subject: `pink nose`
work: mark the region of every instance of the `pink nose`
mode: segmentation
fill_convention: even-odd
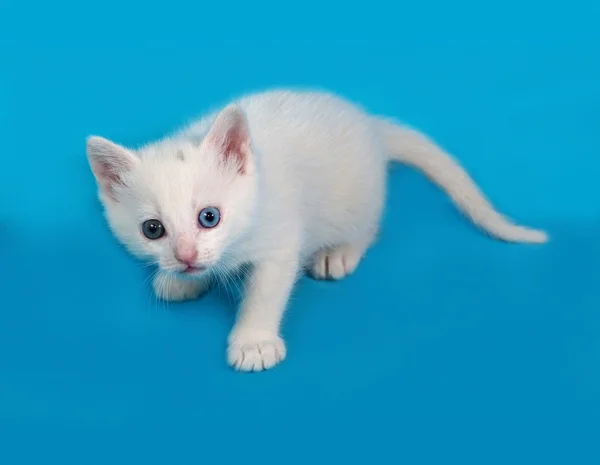
[[[178,249],[175,254],[175,258],[184,264],[189,266],[193,266],[196,261],[198,256],[198,252],[193,249]]]

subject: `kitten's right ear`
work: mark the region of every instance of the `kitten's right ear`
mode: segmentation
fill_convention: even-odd
[[[87,156],[91,168],[99,186],[107,195],[114,199],[114,188],[117,186],[124,186],[127,173],[134,169],[139,162],[139,158],[130,151],[123,147],[101,137],[95,136],[91,136],[87,138],[86,145]]]

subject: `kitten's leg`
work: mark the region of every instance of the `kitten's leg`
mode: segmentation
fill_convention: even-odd
[[[285,254],[264,261],[256,265],[247,283],[247,293],[239,311],[236,323],[229,337],[229,344],[227,355],[229,364],[239,371],[259,371],[270,368],[283,360],[286,355],[286,348],[283,340],[279,335],[279,329],[283,314],[293,286],[297,278],[298,266],[298,257]]]
[[[182,279],[171,273],[158,272],[153,281],[153,289],[158,298],[168,301],[182,301],[195,299],[209,290],[210,286],[210,281],[208,277],[201,277],[198,279]]]
[[[315,256],[310,269],[310,274],[316,279],[331,279],[338,280],[354,272],[369,245],[371,241],[366,241],[358,244],[349,244],[323,250],[317,253]]]

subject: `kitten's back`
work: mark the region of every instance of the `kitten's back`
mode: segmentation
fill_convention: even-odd
[[[357,221],[373,221],[375,227],[383,202],[385,188],[386,158],[379,139],[373,129],[372,119],[358,107],[334,95],[320,92],[271,91],[242,98],[238,103],[245,111],[248,118],[253,141],[261,158],[263,186],[270,202],[277,202],[283,210],[291,210],[298,216],[316,242],[320,244],[327,238],[328,242],[339,237],[347,240],[352,239],[352,231]]]

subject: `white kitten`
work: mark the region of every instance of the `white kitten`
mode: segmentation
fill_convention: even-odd
[[[121,242],[136,256],[154,261],[161,269],[154,281],[155,293],[166,300],[193,299],[209,288],[209,280],[234,271],[244,264],[252,264],[245,297],[229,339],[228,362],[237,369],[247,371],[268,369],[285,358],[286,346],[279,334],[280,324],[292,287],[303,268],[319,279],[339,279],[354,271],[378,231],[386,190],[386,164],[390,158],[417,167],[447,192],[460,209],[488,234],[506,241],[540,243],[547,241],[546,233],[513,224],[494,210],[464,170],[449,156],[420,133],[386,120],[368,115],[352,104],[327,93],[272,91],[248,96],[167,138],[132,151],[99,137],[89,137],[86,150],[110,227]]]

